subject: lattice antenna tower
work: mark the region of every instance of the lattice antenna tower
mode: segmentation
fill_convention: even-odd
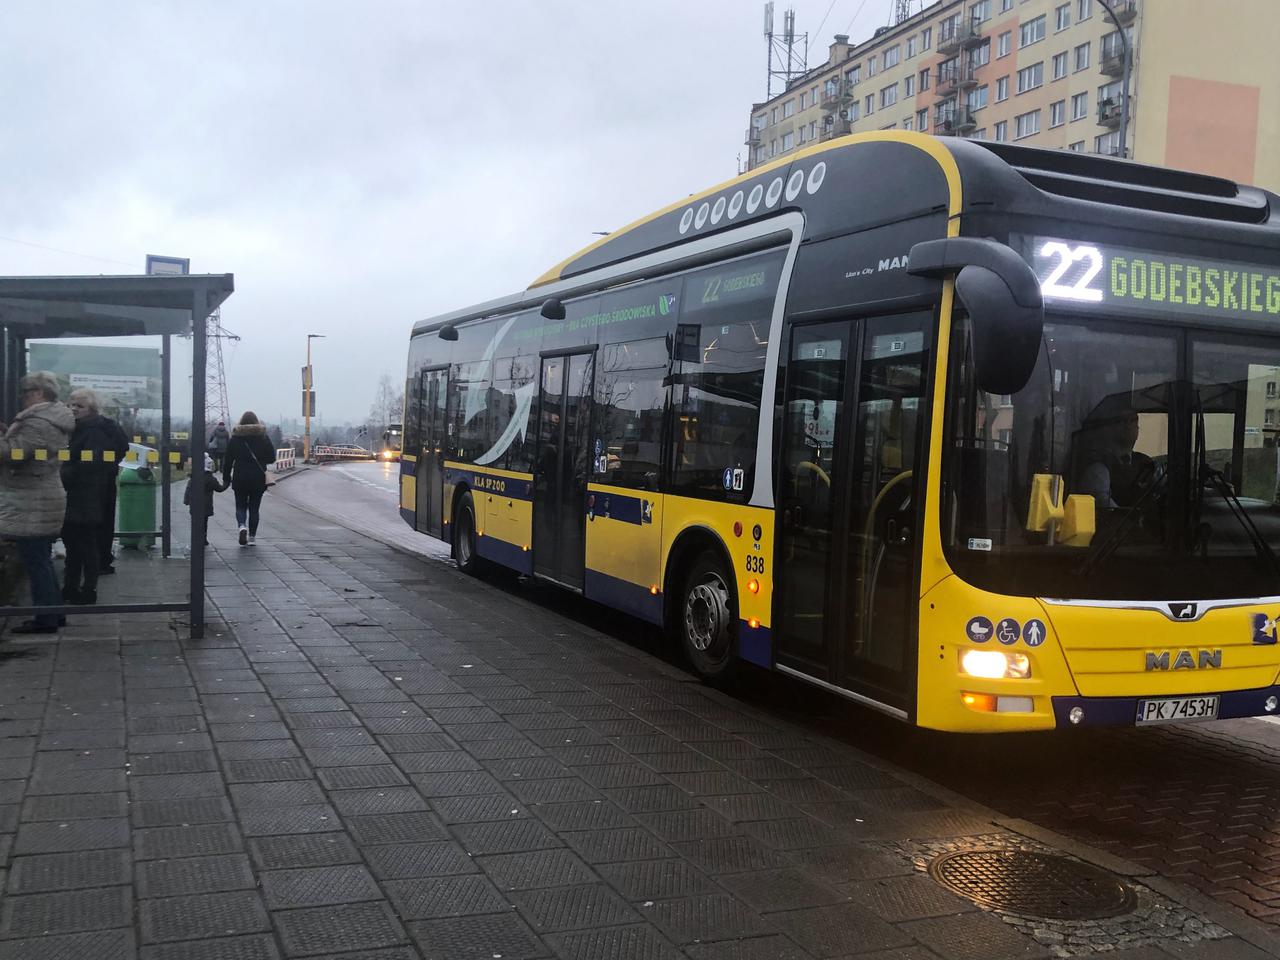
[[[783,33],[775,34],[774,3],[770,0],[764,6],[764,33],[766,40],[768,55],[767,99],[771,99],[774,79],[781,80],[782,91],[788,88],[791,82],[807,72],[808,34],[797,35],[795,31],[795,13],[793,8],[785,11]]]
[[[892,25],[897,25],[902,23],[909,19],[912,15],[913,0],[894,0]]]
[[[205,428],[220,421],[231,423],[231,418],[226,381],[223,345],[224,340],[237,341],[241,338],[221,326],[220,308],[208,317],[206,331],[206,339],[208,359],[206,369],[206,399]]]

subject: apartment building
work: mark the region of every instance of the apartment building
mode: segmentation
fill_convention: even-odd
[[[1110,19],[1099,0],[941,0],[900,24],[879,30],[869,41],[852,45],[846,35],[835,35],[826,63],[789,84],[785,93],[753,106],[747,137],[749,169],[809,145],[854,132],[901,129],[1119,156],[1219,175],[1280,190],[1280,58],[1275,57],[1274,40],[1280,33],[1280,1],[1244,0],[1220,6],[1193,0],[1110,0],[1119,24]],[[1132,47],[1127,151],[1121,149],[1122,57],[1121,28]]]

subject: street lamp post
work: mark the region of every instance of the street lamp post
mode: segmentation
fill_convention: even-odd
[[[1128,152],[1127,132],[1129,113],[1129,96],[1132,55],[1128,38],[1124,28],[1114,11],[1109,0],[1099,0],[1099,4],[1103,7],[1118,31],[1122,50],[1123,65],[1121,107],[1121,114],[1119,131],[1121,140],[1121,158],[1127,158]]]
[[[310,426],[312,413],[311,404],[312,406],[313,383],[311,359],[311,340],[326,337],[319,334],[307,334],[306,364],[304,368],[303,385],[304,439],[303,461],[310,462]]]

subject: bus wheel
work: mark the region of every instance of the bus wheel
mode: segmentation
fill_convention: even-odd
[[[691,666],[703,679],[713,682],[728,680],[736,665],[736,616],[730,580],[716,554],[709,550],[703,552],[692,565],[685,580],[680,608],[677,612],[677,626],[685,656]]]
[[[470,492],[465,492],[459,500],[454,520],[454,534],[453,555],[457,569],[465,573],[474,574],[478,569],[476,524],[473,500]]]

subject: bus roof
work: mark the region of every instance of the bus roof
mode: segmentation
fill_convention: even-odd
[[[835,235],[934,211],[962,219],[971,214],[1036,216],[1195,236],[1275,250],[1280,256],[1280,198],[1264,190],[1216,177],[1093,155],[899,131],[884,131],[842,137],[804,149],[668,206],[607,235],[548,270],[523,292],[418,323],[414,335],[449,324],[535,306],[573,280],[648,254],[665,251],[789,211],[800,211],[805,219],[805,239]]]

